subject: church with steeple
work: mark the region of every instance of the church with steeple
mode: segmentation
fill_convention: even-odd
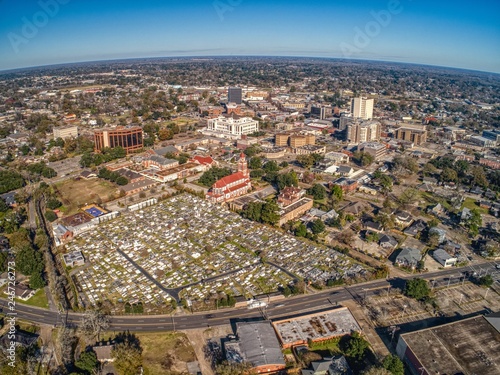
[[[213,203],[220,203],[229,201],[235,198],[248,193],[251,189],[251,183],[249,175],[247,160],[245,156],[242,152],[238,164],[238,171],[215,182],[206,194],[206,198]]]

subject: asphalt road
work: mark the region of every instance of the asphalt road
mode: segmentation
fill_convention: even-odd
[[[135,331],[163,331],[180,330],[228,324],[232,321],[244,319],[260,319],[265,315],[272,320],[331,309],[343,300],[353,299],[358,300],[391,288],[403,288],[406,279],[418,277],[433,281],[434,287],[452,285],[463,282],[465,271],[473,272],[479,268],[483,271],[483,275],[487,273],[493,275],[495,282],[500,282],[500,270],[496,269],[494,263],[482,262],[474,265],[460,268],[453,268],[437,272],[418,275],[412,275],[405,278],[396,278],[388,280],[380,280],[322,291],[317,293],[296,296],[270,303],[265,309],[260,308],[250,309],[245,308],[231,309],[224,309],[202,313],[179,315],[156,315],[110,316],[110,331],[116,331],[130,330]],[[16,304],[15,312],[18,318],[41,324],[53,325],[62,325],[66,318],[64,314],[20,304]],[[67,322],[76,325],[80,324],[83,314],[71,312],[67,314]],[[0,306],[8,314],[7,300],[0,298]]]

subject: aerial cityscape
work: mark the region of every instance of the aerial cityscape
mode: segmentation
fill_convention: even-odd
[[[227,0],[180,2],[92,2],[49,0],[26,4],[0,1],[0,7],[10,15],[0,27],[0,285],[0,374],[111,375],[235,375],[239,374],[368,375],[500,374],[500,49],[500,5],[482,1],[472,7],[450,2],[375,1],[369,4]]]

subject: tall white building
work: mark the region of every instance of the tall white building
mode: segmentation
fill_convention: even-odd
[[[359,97],[353,99],[351,105],[351,110],[353,118],[359,118],[367,120],[368,119],[372,119],[373,117],[374,99],[369,99],[365,97]]]
[[[208,123],[206,130],[207,133],[221,137],[229,138],[234,139],[240,139],[242,135],[250,134],[259,131],[258,121],[254,120],[249,117],[243,117],[239,118],[219,116],[219,117],[213,119],[209,119],[207,123]]]

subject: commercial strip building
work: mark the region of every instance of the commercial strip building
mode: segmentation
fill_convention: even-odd
[[[239,363],[246,362],[251,364],[252,370],[260,374],[265,373],[275,373],[279,371],[284,370],[286,366],[281,348],[272,325],[269,321],[257,321],[255,322],[242,322],[236,323],[236,332],[239,340],[226,342],[224,345],[228,361]]]
[[[104,147],[114,148],[119,146],[124,148],[127,154],[143,149],[143,130],[140,126],[124,127],[120,126],[113,129],[106,129],[96,130],[94,133],[95,151],[100,152]]]
[[[403,334],[399,338],[396,350],[397,354],[408,366],[412,374],[417,375],[452,374],[471,374],[492,375],[500,373],[500,365],[499,356],[500,350],[499,313],[486,316],[478,316],[439,326]]]
[[[294,318],[286,319],[272,322],[278,336],[281,345],[284,349],[299,345],[307,344],[309,341],[316,342],[326,341],[332,338],[361,331],[360,327],[356,320],[347,307],[341,307],[329,311],[301,316]]]

